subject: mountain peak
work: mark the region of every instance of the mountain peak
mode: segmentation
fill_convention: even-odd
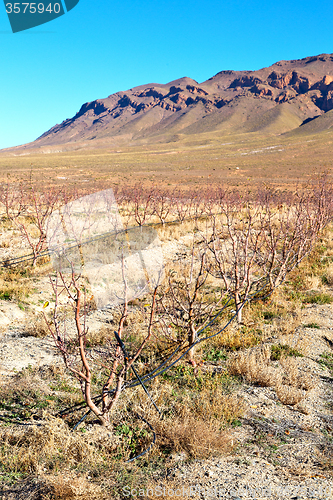
[[[76,143],[98,140],[109,144],[124,141],[131,143],[166,141],[180,133],[185,136],[210,132],[219,133],[239,133],[261,131],[267,133],[282,133],[299,127],[303,124],[318,118],[333,109],[333,54],[322,54],[301,59],[288,61],[281,60],[268,67],[253,71],[224,70],[202,83],[185,76],[165,84],[153,83],[138,86],[82,105],[76,115],[53,127],[30,145],[39,146]]]

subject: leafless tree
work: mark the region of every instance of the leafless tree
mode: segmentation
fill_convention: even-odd
[[[37,188],[30,173],[30,178],[25,182],[16,183],[9,181],[2,187],[1,196],[1,200],[5,208],[6,215],[16,229],[20,232],[22,237],[32,253],[32,265],[35,266],[38,258],[43,250],[46,248],[46,225],[49,218],[53,211],[63,202],[62,197],[64,191],[60,188],[45,187],[41,186]]]
[[[142,325],[146,332],[143,336],[139,345],[132,346],[132,353],[125,356],[120,344],[110,331],[110,337],[106,345],[94,349],[87,347],[88,321],[86,302],[86,284],[84,279],[73,272],[67,276],[57,271],[55,279],[51,280],[55,301],[52,325],[44,316],[51,334],[68,370],[79,382],[84,399],[88,407],[100,421],[102,425],[106,426],[110,425],[110,416],[116,405],[122,392],[126,388],[124,383],[131,367],[140,356],[147,345],[152,339],[154,332],[157,287],[152,291],[148,319]],[[68,297],[72,305],[74,318],[75,333],[69,334],[65,317],[60,320],[61,310],[60,300],[62,296]],[[122,311],[116,330],[119,339],[124,339],[125,322],[128,316],[128,307],[126,279],[124,274],[124,302],[121,307]],[[95,388],[95,394],[93,394],[92,381],[94,374],[99,373],[102,369],[105,374],[105,380],[99,388]]]
[[[171,194],[166,190],[161,188],[155,190],[154,201],[154,211],[160,222],[165,225],[168,220],[168,218],[172,213],[172,199]]]
[[[176,333],[175,341],[180,343],[184,342],[184,333],[187,347],[194,346],[198,338],[198,331],[203,330],[219,307],[224,296],[224,292],[222,288],[215,288],[210,281],[210,277],[209,268],[207,260],[207,249],[200,242],[196,241],[194,236],[191,248],[186,251],[179,261],[174,263],[174,268],[169,270],[168,275],[163,292],[160,296],[158,303],[158,310],[160,314],[160,321],[167,325],[170,329]],[[195,346],[189,351],[188,357],[191,363],[195,366]]]

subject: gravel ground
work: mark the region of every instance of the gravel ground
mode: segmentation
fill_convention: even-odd
[[[322,353],[333,353],[333,305],[311,305],[302,310],[302,326],[297,327],[291,335],[283,337],[283,342],[297,348],[301,346],[305,356],[297,359],[299,369],[310,372],[317,382],[303,402],[296,406],[281,404],[273,388],[267,387],[256,387],[244,382],[240,390],[248,409],[239,426],[233,429],[234,442],[238,443],[233,454],[222,458],[189,462],[183,454],[173,458],[161,488],[167,486],[170,490],[168,497],[213,498],[227,498],[237,500],[250,497],[258,500],[275,499],[333,499],[333,482],[332,469],[325,467],[325,462],[333,461],[333,374],[318,362]],[[28,315],[12,302],[0,301],[0,354],[1,362],[0,373],[3,383],[18,370],[30,366],[40,366],[63,362],[55,351],[52,337],[38,338],[26,336]],[[42,309],[44,301],[51,301],[51,289],[47,278],[42,278],[38,285],[38,291],[28,298],[37,315]],[[89,318],[92,328],[99,328],[112,314],[108,311],[94,311]],[[282,341],[271,330],[269,342],[276,343]],[[169,255],[175,255],[175,249],[168,243]],[[304,327],[310,324],[317,324],[318,328]],[[156,496],[161,497],[161,490],[157,490]]]
[[[299,367],[310,371],[317,381],[315,388],[310,391],[307,398],[299,406],[281,405],[272,387],[255,387],[244,383],[240,392],[247,404],[248,410],[239,427],[235,428],[233,434],[238,446],[233,454],[227,457],[189,463],[180,455],[178,463],[168,471],[167,484],[171,488],[170,495],[178,489],[180,496],[195,498],[225,498],[236,500],[250,498],[259,500],[274,499],[313,499],[324,500],[333,498],[333,482],[332,469],[325,468],[325,461],[333,461],[333,373],[316,361],[323,352],[333,353],[333,307],[329,305],[313,305],[305,309],[302,316],[303,324],[317,323],[319,328],[298,327],[292,337],[285,340],[292,346],[291,340],[301,342],[306,348],[309,355],[298,359]]]
[[[297,359],[301,369],[309,370],[317,379],[316,387],[309,392],[307,398],[299,406],[281,405],[272,387],[257,387],[244,383],[239,391],[246,403],[248,410],[240,425],[232,430],[234,439],[238,444],[233,454],[223,458],[188,462],[185,456],[174,457],[162,486],[168,485],[170,496],[175,495],[194,498],[226,498],[237,499],[254,498],[258,500],[274,499],[333,499],[333,483],[331,471],[323,466],[326,460],[333,459],[333,378],[329,370],[316,362],[323,352],[333,352],[333,307],[329,305],[314,305],[303,310],[303,324],[316,323],[320,328],[298,327],[293,335],[294,341],[301,339],[308,352],[307,356]],[[24,336],[23,312],[13,304],[1,302],[0,312],[11,320],[0,341],[1,371],[3,378],[26,366],[46,365],[61,361],[55,352],[51,338],[40,339]],[[96,327],[104,322],[109,313],[105,311],[96,311],[90,316]],[[272,337],[271,342],[278,341]]]

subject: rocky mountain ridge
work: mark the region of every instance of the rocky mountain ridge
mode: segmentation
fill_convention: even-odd
[[[221,71],[207,81],[199,83],[187,76],[166,84],[153,83],[118,92],[107,97],[83,104],[76,115],[51,128],[30,145],[40,146],[101,140],[109,143],[123,141],[130,142],[167,142],[179,139],[179,134],[185,138],[197,134],[215,133],[222,134],[252,132],[283,133],[303,127],[306,123],[316,119],[319,123],[321,116],[333,110],[333,54],[322,54],[317,56],[289,61],[281,61],[257,71]],[[333,111],[325,122],[324,128],[330,128],[333,124]]]

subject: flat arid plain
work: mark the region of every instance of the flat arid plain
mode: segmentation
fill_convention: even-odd
[[[222,72],[200,84],[186,77],[167,84],[148,84],[83,105],[80,111],[32,143],[0,151],[0,356],[0,497],[5,500],[72,500],[144,498],[323,499],[333,498],[333,242],[332,117],[333,55],[325,54],[296,61],[282,61],[256,72]]]
[[[204,185],[225,184],[242,187],[255,186],[263,182],[285,188],[295,185],[306,180],[319,171],[329,171],[331,167],[333,133],[330,129],[316,134],[294,134],[263,136],[258,133],[226,136],[215,140],[188,143],[180,142],[145,146],[119,147],[112,150],[104,147],[54,153],[37,153],[33,151],[28,154],[2,152],[0,155],[1,175],[4,181],[9,174],[24,178],[33,171],[36,179],[55,185],[65,185],[72,184],[97,189],[104,186],[110,187],[125,182],[132,184],[138,182],[168,186],[183,186],[198,187]]]

